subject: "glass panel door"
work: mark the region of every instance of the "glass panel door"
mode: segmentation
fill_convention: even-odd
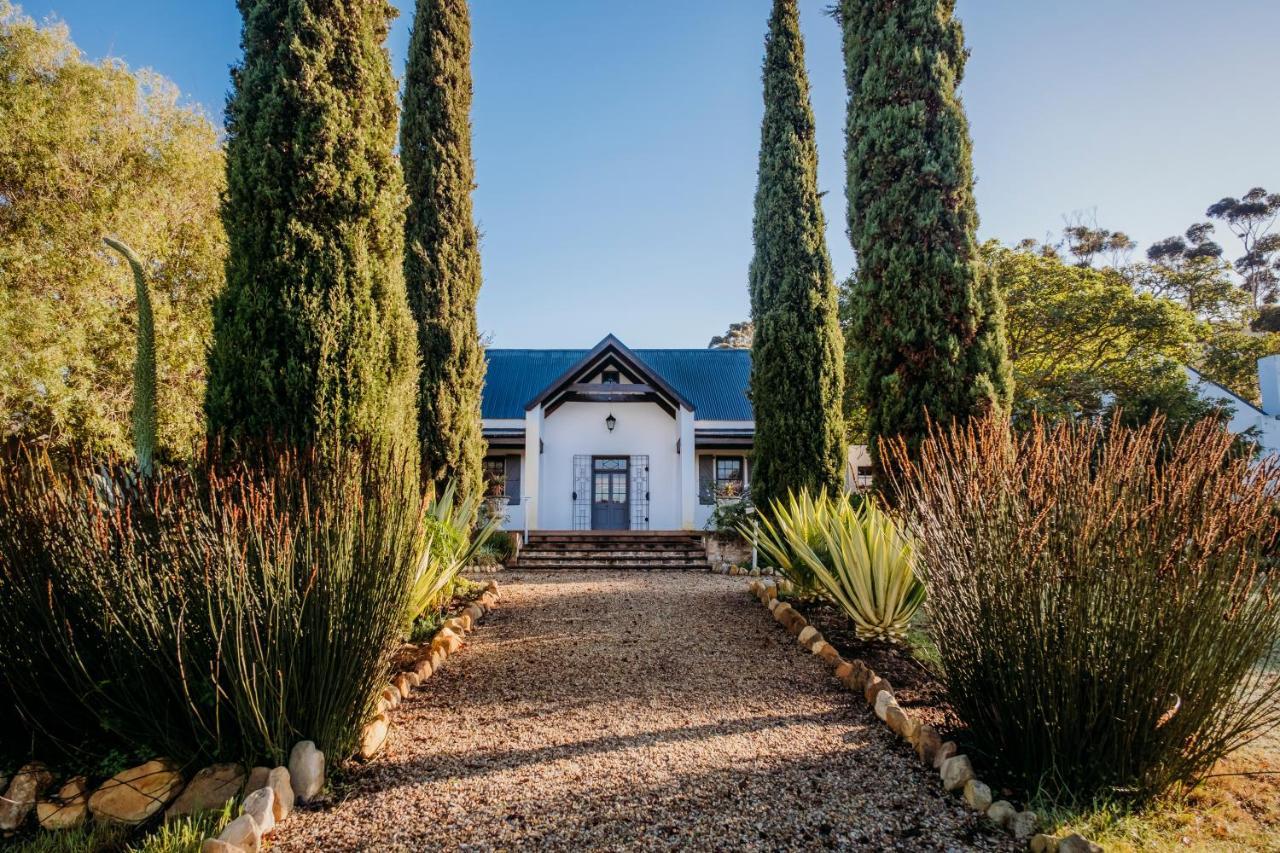
[[[592,528],[599,530],[629,530],[629,460],[625,457],[594,457],[592,463]]]

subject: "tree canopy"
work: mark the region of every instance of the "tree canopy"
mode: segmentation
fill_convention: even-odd
[[[1033,411],[1052,417],[1097,415],[1106,407],[1109,397],[1137,394],[1157,364],[1190,362],[1196,335],[1196,319],[1173,300],[1135,291],[1129,280],[1115,270],[1065,264],[1060,258],[1025,248],[1019,251],[988,242],[982,252],[1004,295],[1007,313],[1007,337],[1015,384],[1014,412],[1025,415]]]
[[[858,272],[849,299],[853,377],[867,411],[873,463],[884,473],[878,437],[902,436],[912,449],[925,437],[930,419],[944,424],[990,408],[1007,406],[1012,390],[1005,345],[1001,296],[978,256],[971,148],[967,119],[957,92],[967,58],[961,26],[953,16],[954,0],[900,0],[877,3],[843,0],[837,12],[842,25],[848,95],[846,157],[849,234],[858,258]]]
[[[406,225],[405,277],[409,301],[415,317],[422,363],[419,387],[419,433],[423,476],[440,488],[454,481],[463,494],[473,494],[481,488],[481,460],[484,450],[480,410],[485,364],[476,317],[476,303],[482,282],[478,232],[474,221],[472,195],[475,185],[470,116],[472,95],[470,18],[466,0],[419,0],[412,30],[404,89],[404,117],[401,129],[401,156],[409,197]]]
[[[158,382],[158,451],[161,459],[186,456],[203,430],[201,407],[210,324],[209,303],[222,284],[225,238],[217,208],[224,181],[223,158],[215,127],[198,108],[182,105],[175,85],[151,72],[131,72],[122,62],[86,62],[63,25],[39,25],[0,1],[0,201],[0,436],[40,440],[53,447],[130,452],[133,374],[138,318],[137,292],[128,264],[102,242],[109,235],[133,245],[144,263],[153,296]]]

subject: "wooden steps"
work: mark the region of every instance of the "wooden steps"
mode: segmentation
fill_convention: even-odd
[[[648,570],[707,571],[709,567],[701,534],[687,531],[543,531],[531,533],[528,541],[521,550],[514,567],[521,569],[573,570]]]

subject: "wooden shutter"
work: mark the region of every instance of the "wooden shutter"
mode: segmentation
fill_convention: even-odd
[[[698,457],[698,476],[699,502],[703,505],[714,505],[715,475],[715,457],[710,455],[703,455]]]
[[[505,493],[511,504],[518,504],[521,499],[521,457],[517,455],[507,455],[505,459]]]

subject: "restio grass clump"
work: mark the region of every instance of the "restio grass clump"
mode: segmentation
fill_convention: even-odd
[[[81,752],[87,763],[114,749],[141,756],[162,754],[184,763],[220,759],[280,763],[297,740],[312,739],[329,755],[349,756],[387,676],[390,657],[405,628],[412,581],[422,575],[429,541],[416,470],[400,471],[382,455],[341,447],[321,453],[271,452],[265,468],[211,462],[192,472],[163,471],[139,480],[125,466],[78,461],[57,465],[34,453],[0,469],[0,680],[10,687],[29,734],[21,749],[47,755]]]
[[[1062,803],[1146,800],[1180,784],[1195,784],[1223,756],[1280,720],[1280,681],[1266,671],[1280,635],[1280,577],[1259,567],[1260,556],[1278,535],[1273,513],[1280,490],[1280,466],[1235,454],[1232,436],[1208,420],[1167,441],[1159,419],[1139,428],[1034,424],[1015,434],[1006,419],[994,416],[967,426],[933,430],[915,460],[900,441],[890,451],[902,470],[894,484],[921,547],[921,568],[930,595],[928,611],[950,699],[976,746],[1015,780]]]

